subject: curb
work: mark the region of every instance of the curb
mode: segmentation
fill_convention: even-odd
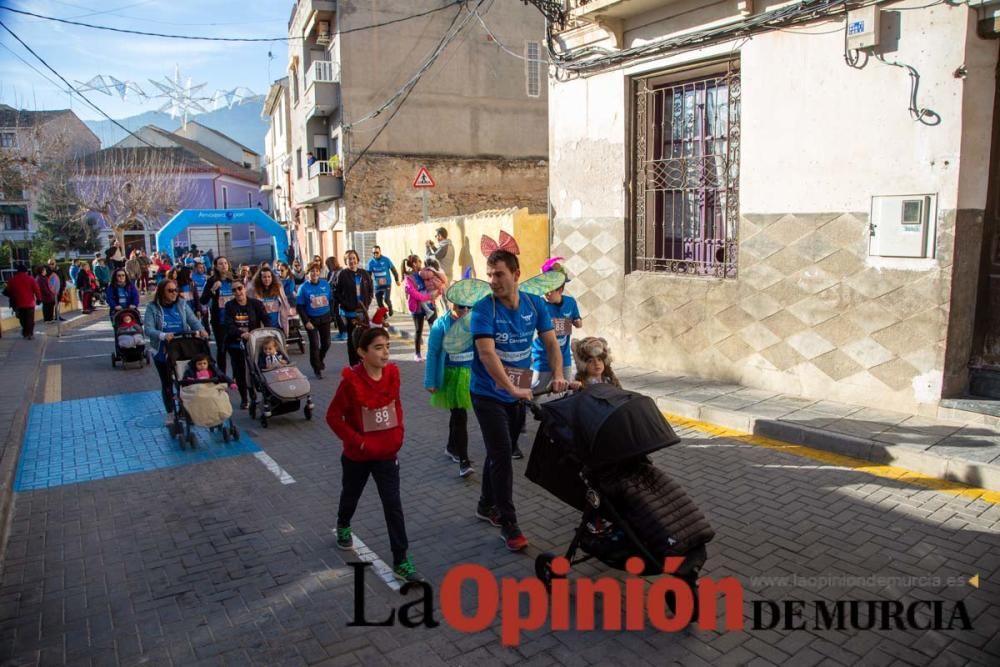
[[[661,411],[712,424],[751,435],[811,448],[882,465],[890,465],[942,480],[991,491],[1000,491],[1000,466],[927,453],[918,448],[901,444],[894,444],[833,432],[819,428],[691,402],[667,396],[655,399]]]

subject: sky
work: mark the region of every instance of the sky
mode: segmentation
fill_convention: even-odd
[[[11,8],[59,18],[140,31],[219,37],[282,37],[287,35],[287,23],[293,4],[292,0],[0,0],[0,20],[77,89],[99,75],[137,83],[148,96],[161,93],[149,80],[164,82],[175,77],[175,68],[179,67],[182,83],[207,84],[196,94],[211,98],[215,92],[242,87],[260,95],[265,94],[272,80],[281,75],[287,62],[287,43],[283,41],[255,43],[209,42],[169,39],[109,32],[33,18],[6,11]],[[83,120],[102,120],[103,116],[76,96],[70,97],[64,85],[5,30],[0,27],[0,103],[35,110],[72,108]],[[123,101],[117,93],[90,91],[83,93],[114,119],[160,109],[167,99],[143,99],[130,91]]]

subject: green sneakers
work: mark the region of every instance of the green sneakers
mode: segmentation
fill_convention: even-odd
[[[410,558],[408,557],[393,569],[393,573],[396,578],[405,582],[423,582],[424,578],[418,573]]]
[[[336,534],[337,546],[342,549],[349,550],[353,548],[353,544],[352,529],[349,527],[337,527]]]

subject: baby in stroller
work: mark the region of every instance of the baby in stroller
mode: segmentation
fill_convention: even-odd
[[[181,381],[181,386],[188,386],[203,383],[226,384],[231,389],[236,390],[237,386],[233,380],[219,371],[208,354],[198,354],[191,359]]]
[[[139,347],[145,345],[145,339],[143,333],[143,329],[138,319],[134,317],[131,313],[125,312],[119,318],[117,322],[116,334],[119,348],[126,349]]]
[[[261,347],[257,362],[258,368],[262,371],[267,371],[282,367],[292,365],[287,355],[279,349],[279,343],[276,338],[270,337],[263,340],[260,345]]]

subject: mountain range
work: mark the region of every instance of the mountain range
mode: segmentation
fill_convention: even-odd
[[[256,96],[245,100],[231,108],[226,107],[216,110],[191,116],[188,118],[225,134],[233,139],[263,156],[265,149],[265,134],[268,129],[268,121],[261,119],[264,97]],[[117,120],[132,132],[146,125],[153,125],[172,133],[181,126],[180,120],[164,113],[152,111]],[[100,139],[104,148],[110,147],[126,136],[126,132],[107,119],[100,121],[85,121],[87,125]]]

